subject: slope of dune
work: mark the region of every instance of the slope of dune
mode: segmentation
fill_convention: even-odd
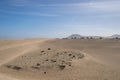
[[[120,58],[120,40],[118,39],[69,39],[59,40],[61,39],[57,40],[49,41],[47,42],[52,44],[53,45],[57,45],[60,49],[60,47],[68,49],[79,50],[84,52],[92,56],[98,61],[104,64],[105,64],[109,65],[113,67],[120,68],[120,62],[119,64]]]
[[[22,39],[24,40],[0,40],[0,66],[1,66],[9,61],[10,61],[17,57],[27,53],[27,52],[32,51],[36,49],[38,45],[37,44],[41,43],[49,39],[24,39],[26,40]],[[2,73],[0,76],[0,80],[4,80],[3,78],[5,78],[5,80],[13,80],[11,79],[13,78],[10,78],[6,76],[6,78]]]
[[[108,64],[112,64],[112,66],[114,62],[114,58],[115,58],[119,57],[119,53],[118,47],[119,49],[119,40],[94,40],[82,40],[78,39],[76,40],[72,39],[68,40],[63,40],[55,39],[57,40],[41,39],[32,39],[28,40],[21,40],[17,42],[8,44],[2,44],[3,46],[0,51],[0,63],[1,61],[0,68],[0,80],[10,80],[120,80],[120,75],[119,77],[120,71],[118,68],[109,66]],[[113,62],[110,63],[106,60],[111,60],[110,57],[113,57]],[[110,50],[108,49],[112,49],[110,54],[108,51]],[[102,59],[104,55],[104,58],[108,58],[107,59]],[[112,54],[112,51],[115,53],[116,54]],[[116,57],[112,55],[117,55]],[[118,63],[117,67],[119,65],[119,61]],[[109,59],[108,57],[108,53],[109,54]],[[118,53],[117,51],[115,50],[118,50]],[[101,53],[101,54],[99,53],[100,51]],[[95,55],[98,54],[97,56]],[[103,60],[105,61],[104,63]]]

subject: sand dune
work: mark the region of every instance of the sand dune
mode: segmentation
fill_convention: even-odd
[[[37,48],[37,46],[36,48],[37,44],[44,42],[45,40],[49,40],[47,39],[32,39],[30,40],[0,40],[0,65],[2,65],[14,59],[15,58],[24,54]],[[4,76],[0,77],[0,78],[4,78],[2,77]],[[0,79],[0,80],[4,80],[2,79]],[[7,79],[9,80],[9,78]]]
[[[84,52],[87,53],[95,58],[96,58],[96,60],[102,63],[110,65],[110,66],[120,68],[120,62],[119,64],[120,58],[120,40],[112,39],[103,39],[101,40],[97,39],[89,40],[85,39],[87,40],[75,39],[71,39],[67,40],[67,39],[65,40],[56,40],[48,42],[49,43],[53,44],[51,45],[56,45],[60,47],[65,47],[63,48],[70,49],[79,50]]]
[[[118,40],[106,40],[108,39],[100,40],[82,40],[78,39],[64,40],[55,39],[57,40],[43,39],[30,39],[28,40],[1,40],[0,43],[1,47],[0,48],[0,80],[120,80],[119,73],[120,75],[119,64],[119,58],[120,56],[119,51],[119,47],[120,41]]]

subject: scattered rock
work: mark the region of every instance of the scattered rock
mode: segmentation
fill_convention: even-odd
[[[72,54],[69,54],[69,56],[72,56]]]
[[[60,70],[63,70],[67,67],[74,66],[71,61],[74,59],[82,59],[84,56],[85,55],[79,52],[70,51],[66,51],[60,50],[62,51],[58,50],[51,50],[51,48],[49,48],[47,49],[52,51],[47,51],[41,50],[41,54],[40,52],[36,54],[39,54],[37,55],[35,54],[33,58],[33,56],[29,56],[25,55],[24,57],[26,61],[24,63],[23,61],[21,67],[17,66],[19,65],[14,66],[12,65],[5,65],[5,67],[17,70],[20,70],[24,68],[26,69],[27,67],[30,68],[32,69],[30,70],[37,69],[35,70],[45,69],[43,70],[48,69],[52,69],[56,68]],[[38,56],[40,54],[43,56]],[[43,73],[46,74],[46,72]],[[48,57],[47,55],[48,53]],[[18,64],[20,63],[16,63]],[[23,67],[24,66],[26,67]]]
[[[63,53],[68,53],[66,51]]]
[[[46,74],[46,72],[43,73]]]
[[[45,52],[44,54],[46,54]]]
[[[73,55],[72,58],[75,58],[75,55]]]
[[[11,68],[13,66],[11,65],[6,65],[7,68]]]
[[[38,71],[39,67],[33,66],[30,68],[37,69]]]
[[[38,64],[37,62],[37,66],[40,66],[39,62]]]
[[[42,53],[46,51],[41,51],[41,53]]]
[[[59,69],[62,70],[67,66],[64,65],[59,65]]]
[[[51,62],[56,62],[56,60],[51,60]]]
[[[67,62],[66,65],[71,66],[71,62]]]
[[[6,65],[7,68],[10,68],[16,70],[21,70],[22,68],[22,67],[9,65]]]
[[[47,61],[48,61],[48,59],[44,60]]]
[[[71,64],[68,65],[71,66]]]
[[[13,66],[15,67],[12,67],[12,69],[17,70],[21,70],[22,68],[17,66]]]
[[[64,63],[66,61],[63,60],[62,62]]]
[[[51,50],[51,48],[48,48],[48,50]]]

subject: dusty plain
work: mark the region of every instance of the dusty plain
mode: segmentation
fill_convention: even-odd
[[[40,39],[21,39],[15,40],[17,39],[11,40],[7,40],[1,39],[0,42],[0,80],[120,80],[120,40],[118,39],[52,39],[42,38]]]

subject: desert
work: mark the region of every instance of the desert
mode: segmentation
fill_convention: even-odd
[[[120,80],[120,0],[0,0],[0,80]]]
[[[118,38],[118,40],[114,39],[65,39],[51,39],[43,38],[45,39],[40,38],[42,39],[33,39],[13,40],[2,40],[0,41],[1,45],[0,50],[0,79],[3,80],[120,80],[120,75],[119,77],[120,71],[120,66],[119,62],[120,58],[119,50],[120,46],[119,47],[120,42]]]

